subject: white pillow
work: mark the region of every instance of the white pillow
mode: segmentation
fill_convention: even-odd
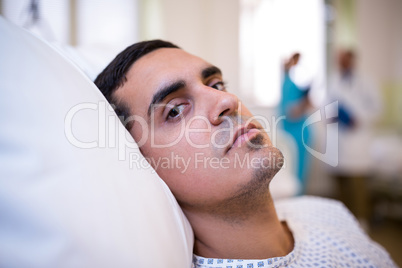
[[[192,259],[193,235],[191,228],[168,188],[152,169],[137,167],[145,163],[137,148],[114,114],[105,104],[105,99],[94,85],[79,69],[44,42],[0,17],[0,216],[0,267],[190,267]],[[113,126],[118,128],[127,141],[122,143],[122,136],[113,147]],[[90,149],[80,148],[76,145],[89,147],[97,145]]]

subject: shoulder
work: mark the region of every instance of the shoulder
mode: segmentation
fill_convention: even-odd
[[[307,212],[309,213],[313,213],[318,210],[329,210],[327,209],[346,212],[347,210],[343,203],[339,201],[332,199],[322,197],[314,196],[299,196],[301,197],[296,197],[285,199],[278,200],[274,201],[276,209],[285,212],[297,212],[297,214],[302,214]]]
[[[395,265],[387,252],[378,244],[370,239],[360,226],[357,220],[347,208],[341,202],[326,198],[307,196],[276,201],[275,205],[280,220],[285,220],[292,231],[295,241],[301,259],[315,252],[320,252],[324,255],[320,256],[327,261],[333,261],[354,267],[364,264],[371,265],[378,267],[395,267]],[[331,258],[327,253],[331,254]]]
[[[346,208],[344,204],[336,200],[326,198],[311,196],[303,196],[288,199],[286,200],[280,200],[275,202],[275,206],[280,219],[293,220],[317,226],[318,225],[342,227],[348,227],[349,231],[351,229],[359,230],[358,222],[351,212]]]

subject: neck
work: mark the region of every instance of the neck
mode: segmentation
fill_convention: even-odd
[[[248,206],[244,206],[248,209],[242,212],[238,207],[234,207],[235,213],[228,213],[223,216],[215,211],[202,211],[192,208],[182,208],[193,227],[195,237],[194,254],[208,258],[243,259],[264,259],[274,257],[286,256],[293,248],[293,238],[286,225],[281,223],[278,219],[272,199],[267,191],[264,202],[260,202],[252,209]],[[235,216],[240,214],[241,217]]]

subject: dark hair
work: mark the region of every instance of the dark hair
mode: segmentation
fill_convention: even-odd
[[[151,40],[136,43],[128,47],[117,55],[101,73],[97,77],[94,82],[109,102],[114,108],[116,113],[125,126],[129,130],[132,126],[132,121],[126,122],[125,121],[130,115],[130,110],[127,104],[121,100],[117,100],[114,96],[115,91],[122,86],[127,80],[126,75],[132,65],[141,57],[151,52],[160,48],[179,48],[179,47],[169,42],[161,40]]]

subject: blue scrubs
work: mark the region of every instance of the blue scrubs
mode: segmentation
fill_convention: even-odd
[[[296,142],[298,150],[298,159],[297,176],[301,183],[302,189],[302,193],[305,191],[310,163],[310,155],[303,144],[304,139],[304,143],[310,146],[310,138],[311,134],[307,126],[303,131],[302,127],[304,122],[307,118],[307,116],[303,115],[298,118],[290,118],[290,111],[293,106],[296,105],[305,98],[307,97],[307,90],[303,90],[292,81],[289,75],[289,71],[284,74],[283,86],[282,84],[282,98],[279,106],[280,116],[284,115],[287,117],[282,121],[284,130],[293,136]],[[302,137],[302,130],[304,134]]]

